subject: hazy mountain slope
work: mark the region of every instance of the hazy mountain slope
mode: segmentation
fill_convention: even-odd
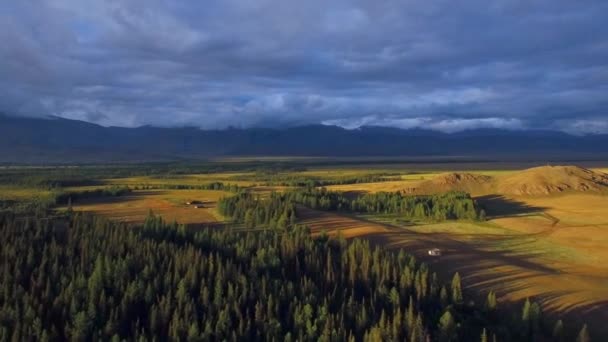
[[[280,129],[253,128],[249,129],[203,130],[195,128],[168,128],[144,127],[134,128],[104,127],[86,122],[56,118],[40,119],[0,116],[0,162],[28,163],[125,161],[193,159],[215,156],[393,156],[482,156],[489,158],[504,156],[518,157],[541,156],[570,157],[574,156],[595,157],[608,155],[608,135],[600,135],[579,137],[551,131],[530,131],[478,130],[449,134],[419,129],[405,130],[381,127],[364,127],[354,130],[348,130],[333,126],[314,125]]]

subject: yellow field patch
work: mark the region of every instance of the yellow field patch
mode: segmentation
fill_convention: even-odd
[[[124,196],[85,199],[73,204],[73,210],[93,212],[114,220],[131,223],[142,223],[151,211],[156,215],[160,215],[168,222],[174,221],[185,224],[212,224],[224,221],[216,209],[219,198],[232,195],[224,191],[204,190],[140,190]],[[185,204],[190,201],[200,201],[203,208],[197,208],[193,205]]]
[[[0,186],[0,200],[17,200],[15,201],[29,200],[37,198],[44,198],[49,197],[53,194],[50,190],[46,190],[35,188],[28,188],[8,186]]]
[[[300,219],[298,223],[306,225],[310,228],[313,236],[324,232],[331,236],[335,236],[339,234],[346,238],[363,237],[373,234],[383,233],[388,231],[384,225],[372,222],[366,222],[350,217],[329,212],[318,211],[302,207],[298,207],[297,212]]]
[[[327,189],[332,191],[349,192],[371,193],[382,192],[393,192],[404,191],[412,188],[416,186],[420,181],[412,180],[404,180],[400,181],[391,181],[371,183],[364,183],[352,184],[338,185],[326,186]]]
[[[447,278],[458,270],[463,277],[463,282],[469,289],[473,289],[482,296],[490,290],[496,291],[502,301],[521,301],[529,297],[542,303],[546,312],[567,318],[577,324],[585,322],[591,324],[595,331],[608,330],[602,325],[608,318],[608,211],[608,196],[592,194],[570,193],[544,197],[508,197],[486,200],[486,204],[493,206],[487,210],[495,214],[486,222],[466,222],[452,221],[437,223],[413,223],[389,217],[369,215],[355,215],[299,209],[300,223],[309,225],[314,235],[324,231],[331,235],[340,234],[347,238],[365,238],[374,243],[393,249],[403,248],[428,263],[432,264],[432,268]],[[346,185],[327,187],[333,190],[367,192],[392,191],[409,182],[405,181]],[[443,256],[436,258],[428,256],[427,251],[432,248],[441,248]]]

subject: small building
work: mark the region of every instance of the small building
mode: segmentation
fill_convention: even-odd
[[[431,256],[441,256],[442,254],[441,250],[437,248],[433,248],[428,250],[428,255]]]

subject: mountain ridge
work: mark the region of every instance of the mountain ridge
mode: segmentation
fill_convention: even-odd
[[[559,131],[480,129],[450,133],[446,133],[418,128],[402,129],[392,127],[366,126],[351,130],[335,126],[311,125],[282,128],[230,128],[223,130],[204,130],[194,127],[167,128],[150,126],[131,128],[111,126],[107,127],[83,121],[52,117],[47,119],[15,117],[0,115],[0,163],[93,162],[143,160],[170,160],[197,159],[224,156],[401,156],[519,156],[578,156],[583,155],[600,158],[608,156],[608,135],[603,134],[576,136]]]

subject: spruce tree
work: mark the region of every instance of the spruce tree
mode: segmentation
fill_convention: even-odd
[[[488,342],[488,340],[487,333],[485,328],[483,328],[482,333],[480,339],[481,342]]]
[[[487,310],[490,311],[495,311],[497,306],[496,295],[494,292],[495,291],[490,291],[487,296],[485,305]]]
[[[577,337],[577,342],[590,342],[590,337],[587,326],[588,325],[584,324]]]
[[[461,285],[461,281],[460,276],[458,272],[456,272],[453,277],[451,284],[452,294],[452,300],[456,303],[461,303],[463,300],[462,290]]]
[[[552,336],[555,341],[562,341],[563,339],[563,331],[564,329],[562,320],[560,318],[555,324],[552,332]]]
[[[455,331],[455,323],[452,315],[450,311],[446,311],[440,318],[439,323],[439,328],[441,339],[444,341],[450,341],[454,339]]]
[[[529,298],[526,298],[526,300],[523,305],[521,319],[523,323],[527,325],[529,323],[530,319],[530,314],[531,304]]]

